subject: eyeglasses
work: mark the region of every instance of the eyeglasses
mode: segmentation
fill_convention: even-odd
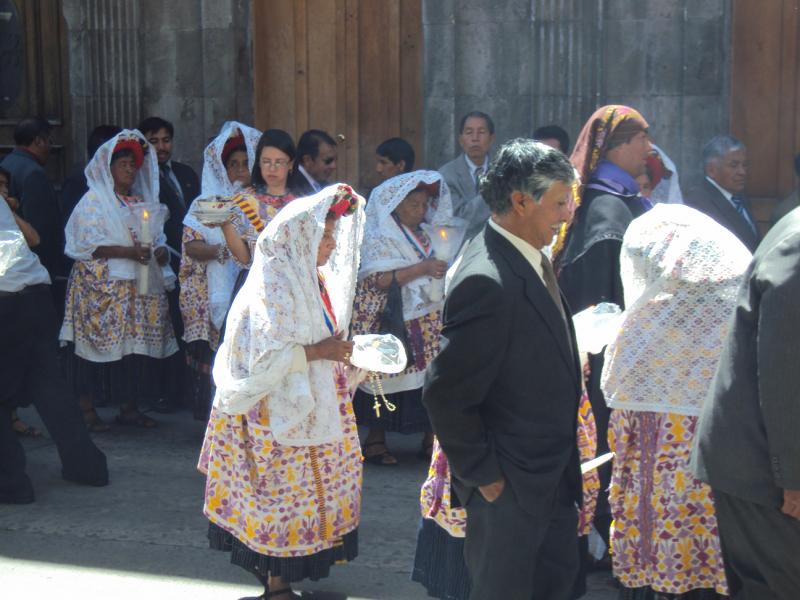
[[[278,169],[285,168],[289,164],[289,160],[283,159],[279,159],[273,160],[268,159],[259,161],[260,166],[269,169],[273,168]]]
[[[329,165],[336,161],[336,157],[330,157],[323,160],[323,161],[325,165]]]

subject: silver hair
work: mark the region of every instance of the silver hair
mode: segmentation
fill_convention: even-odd
[[[707,167],[711,162],[723,157],[729,152],[746,149],[744,143],[730,135],[718,135],[713,138],[704,146],[702,154],[703,162],[703,166]]]

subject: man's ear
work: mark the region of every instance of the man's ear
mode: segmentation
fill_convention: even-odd
[[[525,206],[525,202],[527,195],[523,192],[516,190],[510,194],[511,206],[512,210],[518,214],[522,214]]]
[[[400,159],[396,164],[399,168],[402,174],[406,172],[406,163],[404,159]]]

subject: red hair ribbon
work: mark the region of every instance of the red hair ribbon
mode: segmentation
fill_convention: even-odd
[[[230,155],[236,150],[242,148],[246,148],[244,136],[239,131],[238,133],[228,138],[223,147],[221,154],[222,163],[224,164]]]
[[[345,215],[355,212],[357,204],[357,197],[351,187],[347,185],[340,185],[336,192],[334,201],[329,210],[329,214],[333,214],[336,218],[340,218]]]
[[[113,150],[112,155],[123,150],[131,150],[134,155],[134,162],[137,169],[141,168],[144,160],[144,150],[141,142],[135,138],[128,138],[118,141]]]

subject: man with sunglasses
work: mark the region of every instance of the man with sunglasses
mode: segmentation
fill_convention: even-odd
[[[302,134],[298,142],[297,151],[297,168],[290,186],[298,196],[307,196],[319,191],[331,183],[337,164],[337,145],[335,141],[326,131],[311,129]]]
[[[19,200],[20,205],[18,209],[19,215],[38,232],[41,240],[34,250],[54,283],[54,299],[59,314],[63,311],[66,269],[63,252],[64,244],[63,222],[56,193],[46,174],[45,166],[50,155],[52,144],[52,127],[48,121],[41,117],[31,117],[21,120],[16,126],[14,132],[15,149],[0,162],[0,166],[12,175],[8,193]]]

